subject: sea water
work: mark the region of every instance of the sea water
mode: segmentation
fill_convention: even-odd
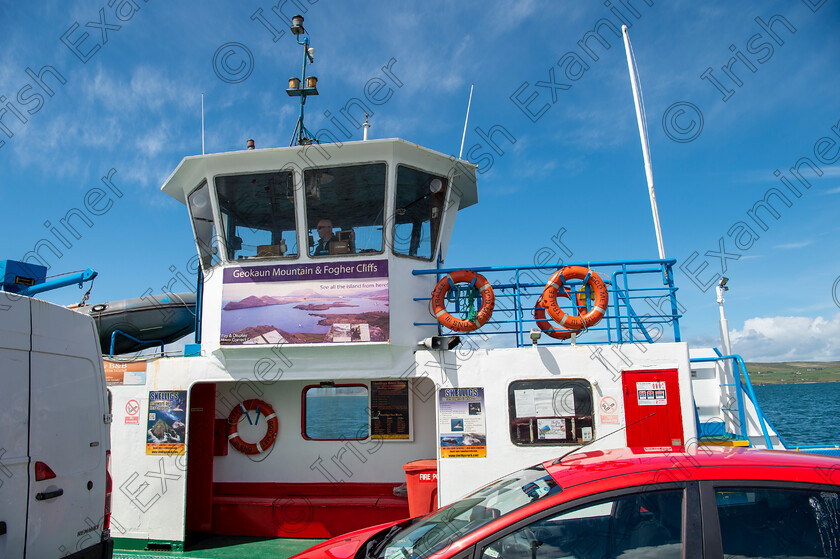
[[[366,438],[369,432],[368,424],[369,420],[368,398],[366,394],[358,396],[318,397],[306,397],[305,431],[307,436],[314,439],[340,439],[349,440]]]
[[[754,387],[759,405],[770,422],[782,436],[787,444],[793,446],[799,445],[840,444],[840,381],[831,383],[801,383],[762,385]]]

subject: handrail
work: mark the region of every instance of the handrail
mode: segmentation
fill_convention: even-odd
[[[752,386],[746,366],[741,356],[737,354],[727,355],[722,355],[715,347],[714,349],[719,357],[695,358],[691,358],[689,362],[713,362],[724,361],[730,359],[737,365],[736,380],[735,384],[739,410],[739,420],[741,424],[741,435],[745,437],[749,438],[743,399],[742,389],[746,391],[747,396],[750,400],[756,412],[758,422],[762,432],[767,448],[772,449],[773,445],[767,429],[769,422],[760,407]],[[776,433],[782,445],[787,448],[786,444],[776,430]],[[743,380],[740,378],[743,373]]]
[[[164,340],[141,340],[134,337],[116,328],[112,333],[111,337],[110,352],[109,356],[114,356],[115,346],[117,333],[137,343],[144,344],[160,344],[162,354],[165,353]]]
[[[569,266],[583,266],[600,275],[606,284],[611,300],[601,321],[577,334],[574,344],[591,344],[654,343],[661,337],[680,341],[678,322],[681,317],[677,309],[676,292],[672,279],[672,266],[676,263],[675,259],[584,262],[542,265],[470,267],[471,271],[485,275],[494,290],[496,302],[493,316],[481,329],[458,335],[475,336],[513,334],[517,348],[532,344],[528,334],[536,329],[546,334],[559,327],[550,317],[545,318],[552,328],[540,328],[534,315],[537,300],[544,290],[546,281],[555,270]],[[439,279],[461,268],[413,269],[412,275],[433,275]],[[574,316],[579,314],[577,295],[573,294],[569,300],[558,299],[564,311]],[[572,341],[542,336],[538,343],[542,345],[568,344]],[[433,316],[427,320],[414,322],[415,326],[439,326]],[[430,296],[412,297],[415,302],[425,304],[430,300]],[[570,280],[566,283],[574,289],[582,284],[582,280]],[[673,333],[672,339],[665,325],[671,326]],[[647,304],[651,309],[639,309],[640,304]],[[455,312],[450,304],[450,314]]]
[[[657,259],[655,260],[611,261],[564,263],[558,266],[560,267],[571,266],[582,266],[591,268],[609,266],[652,264],[663,264],[672,265],[676,263],[676,259]],[[503,266],[469,267],[471,271],[478,272],[528,270],[559,269],[557,265],[528,265],[524,266]],[[437,268],[435,269],[416,269],[412,271],[412,275],[424,275],[447,274],[464,268]]]

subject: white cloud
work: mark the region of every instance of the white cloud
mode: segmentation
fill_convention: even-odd
[[[746,320],[742,330],[732,330],[731,337],[733,351],[740,354],[748,361],[770,362],[783,361],[827,361],[840,360],[840,312],[832,318],[826,319],[820,316],[813,318],[797,316],[757,317]]]
[[[840,194],[840,187],[836,187],[827,191],[826,191],[822,193],[828,195],[835,194]]]
[[[779,249],[794,249],[803,248],[813,243],[813,240],[805,240],[803,241],[786,243],[774,246],[774,248]]]
[[[160,70],[146,66],[139,66],[134,68],[128,81],[122,80],[112,72],[99,67],[93,79],[83,82],[83,90],[88,99],[101,103],[102,107],[110,111],[120,113],[158,111],[174,106],[183,109],[197,106],[201,97],[197,90],[184,85],[185,80],[173,80],[166,76]]]
[[[820,176],[823,178],[840,177],[840,167],[823,167],[822,170],[824,174]]]

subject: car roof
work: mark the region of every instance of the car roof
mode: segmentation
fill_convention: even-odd
[[[565,491],[574,487],[595,483],[598,487],[592,491],[602,491],[610,486],[617,487],[642,484],[706,479],[733,480],[773,480],[840,485],[840,458],[788,451],[778,451],[735,448],[724,449],[709,447],[695,448],[686,451],[650,452],[640,448],[626,448],[613,450],[581,452],[542,464]]]

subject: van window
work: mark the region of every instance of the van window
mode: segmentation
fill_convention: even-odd
[[[302,394],[304,417],[302,432],[304,438],[310,440],[361,440],[369,437],[369,410],[368,389],[366,385],[357,384],[331,386],[311,385],[304,388]]]
[[[516,381],[509,385],[509,416],[511,441],[515,444],[525,446],[568,445],[577,445],[591,441],[595,437],[593,417],[592,395],[590,383],[583,379],[549,379],[539,380]]]

